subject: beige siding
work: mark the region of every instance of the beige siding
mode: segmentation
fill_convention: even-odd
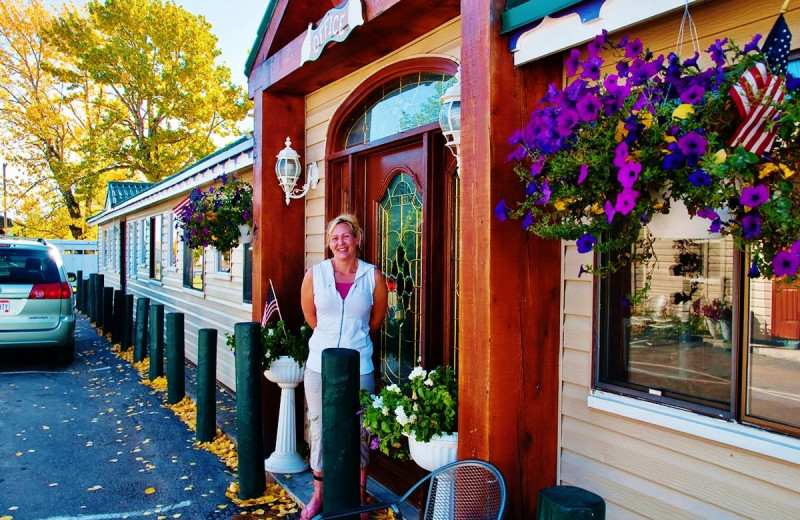
[[[455,19],[379,60],[307,96],[306,101],[306,138],[305,163],[318,162],[322,181],[316,190],[310,192],[306,198],[306,252],[305,263],[306,268],[324,259],[324,228],[325,224],[324,183],[325,172],[324,166],[326,139],[331,117],[337,109],[357,86],[374,74],[387,66],[400,61],[421,56],[446,56],[460,59],[460,19]]]
[[[136,250],[137,258],[136,277],[127,276],[127,266],[117,266],[127,277],[128,294],[133,294],[136,298],[149,297],[151,303],[163,303],[166,313],[179,312],[184,314],[186,359],[197,364],[198,329],[213,328],[218,331],[217,348],[217,379],[230,389],[235,390],[235,365],[234,356],[226,344],[225,333],[232,333],[234,323],[252,321],[252,305],[242,301],[243,270],[243,247],[239,246],[231,252],[231,273],[217,273],[216,250],[207,247],[204,257],[204,286],[202,291],[183,288],[183,245],[179,241],[176,265],[168,266],[172,209],[183,199],[183,195],[162,201],[157,204],[126,215],[128,225],[139,225],[140,220],[162,214],[162,280],[150,279],[148,265],[139,263],[141,240],[139,236]],[[104,264],[100,266],[99,272],[105,276],[104,284],[117,290],[120,286],[118,274]],[[252,182],[252,168],[250,167],[243,173],[236,173],[243,181]],[[101,234],[110,224],[98,226]]]

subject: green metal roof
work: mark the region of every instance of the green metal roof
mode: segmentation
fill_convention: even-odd
[[[506,5],[506,9],[501,18],[502,24],[502,29],[501,33],[506,33],[514,30],[539,20],[549,15],[576,4],[580,3],[583,0],[507,0]]]
[[[268,4],[258,29],[256,38],[251,49],[245,64],[245,68],[244,72],[245,76],[249,78],[252,69],[256,58],[266,33],[268,27],[274,14],[277,0],[269,0]]]
[[[108,207],[112,208],[125,201],[145,191],[154,185],[154,183],[122,181],[108,181],[107,193]]]

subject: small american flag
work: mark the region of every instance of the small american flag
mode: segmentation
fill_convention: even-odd
[[[730,143],[731,146],[741,145],[747,150],[758,155],[770,150],[777,132],[777,125],[767,129],[769,123],[775,120],[781,115],[774,105],[781,102],[785,98],[784,78],[787,68],[791,35],[783,15],[780,14],[763,45],[761,51],[766,56],[770,71],[765,64],[759,63],[747,70],[729,92],[740,114],[742,120]]]
[[[184,199],[176,206],[172,210],[176,217],[181,218],[185,209],[188,205],[191,202],[189,197],[188,196]]]
[[[261,323],[262,326],[265,326],[272,314],[277,311],[280,318],[280,312],[277,300],[271,280],[268,291],[262,318]]]

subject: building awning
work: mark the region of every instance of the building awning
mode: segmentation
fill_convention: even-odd
[[[583,0],[507,0],[506,5],[506,9],[501,18],[502,24],[502,28],[501,33],[506,33],[540,20],[544,17],[581,2]]]

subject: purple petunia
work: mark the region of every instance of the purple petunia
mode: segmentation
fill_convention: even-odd
[[[607,220],[609,224],[611,223],[615,214],[616,214],[616,210],[613,203],[609,200],[606,200],[606,201],[604,205],[604,210],[606,214]]]
[[[800,240],[796,240],[792,245],[791,248],[791,252],[796,255],[800,255]]]
[[[577,181],[578,184],[582,184],[587,177],[588,177],[588,165],[586,164],[581,164],[579,175]]]
[[[641,171],[642,166],[640,163],[632,161],[627,161],[619,168],[618,175],[618,180],[624,188],[632,188],[635,182],[638,178]]]
[[[576,105],[576,110],[581,121],[588,122],[595,121],[597,118],[602,107],[602,105],[595,95],[587,92],[579,99]]]
[[[639,192],[630,188],[624,188],[617,196],[616,203],[614,207],[616,211],[624,215],[628,215],[634,207],[639,194]]]
[[[603,60],[597,56],[589,57],[586,61],[582,62],[582,72],[580,76],[582,79],[595,81],[599,79],[602,70]]]
[[[696,165],[702,155],[706,152],[707,142],[706,138],[696,132],[690,132],[678,140],[678,147],[685,157],[688,165],[692,166]]]
[[[494,213],[496,217],[502,222],[506,221],[508,218],[510,210],[507,206],[505,199],[501,199],[494,209]]]
[[[762,222],[761,218],[756,213],[745,215],[740,221],[743,232],[743,236],[745,240],[750,240],[759,236],[761,232]]]
[[[677,152],[673,152],[673,153],[666,155],[663,160],[663,168],[666,170],[671,170],[680,168],[684,164],[685,158],[681,153]]]
[[[576,241],[577,248],[579,253],[583,254],[591,251],[594,245],[598,241],[595,237],[590,234],[586,233]]]
[[[748,277],[751,278],[756,278],[760,276],[760,271],[755,261],[753,261],[750,266],[748,272]]]
[[[567,76],[573,76],[576,74],[578,66],[580,62],[580,50],[573,48],[570,52],[567,58],[565,63],[566,67]]]
[[[720,218],[719,217],[715,219],[714,219],[711,224],[708,230],[712,233],[717,233],[720,231],[722,223]]]
[[[711,186],[711,179],[707,172],[702,169],[697,169],[689,175],[689,181],[695,186]]]
[[[542,197],[539,201],[540,204],[544,204],[548,202],[552,193],[552,189],[550,188],[549,183],[547,179],[545,179],[540,188],[541,194],[542,192]]]
[[[719,218],[719,215],[712,208],[708,207],[709,208],[704,208],[697,211],[696,216],[707,219],[712,220]]]
[[[639,56],[643,50],[643,44],[639,38],[635,38],[633,41],[629,41],[625,47],[625,57],[630,59]]]
[[[760,34],[755,34],[752,40],[747,44],[746,44],[742,50],[742,54],[747,54],[753,51],[758,52],[759,48],[758,44],[763,35]]]
[[[569,136],[573,131],[578,122],[578,114],[576,110],[568,109],[561,112],[561,113],[558,117],[556,125],[556,132],[561,136]]]
[[[627,160],[629,156],[629,148],[626,142],[622,140],[615,149],[615,155],[613,163],[617,168],[621,168]]]
[[[527,185],[526,190],[526,196],[529,197],[533,196],[534,194],[538,192],[538,186],[535,181],[534,183],[533,181]]]
[[[719,68],[725,64],[725,53],[724,46],[728,41],[728,37],[723,39],[717,39],[706,51],[710,56],[712,60]]]
[[[619,61],[616,65],[616,69],[618,73],[619,77],[621,77],[625,78],[628,76],[629,72],[629,62],[625,61]]]
[[[370,449],[375,450],[379,449],[380,437],[376,435],[371,438],[370,445]]]
[[[750,207],[756,207],[769,200],[770,195],[767,186],[761,185],[750,187],[743,188],[739,201],[742,205]]]
[[[701,101],[705,93],[705,89],[700,85],[692,85],[692,86],[683,91],[680,96],[680,100],[684,103],[695,105]]]
[[[775,255],[772,262],[773,271],[776,276],[792,276],[797,274],[798,268],[800,265],[800,257],[786,250],[782,250]]]
[[[688,68],[697,66],[697,63],[700,55],[696,51],[693,57],[688,59],[683,62],[683,67]]]
[[[527,149],[523,146],[518,146],[507,156],[506,161],[513,161],[511,160],[520,161],[527,156]]]
[[[532,162],[530,168],[530,172],[532,177],[538,176],[542,171],[544,164],[544,159],[541,155]]]
[[[534,224],[535,220],[532,215],[531,211],[528,211],[525,216],[523,220],[522,225],[523,229],[527,229]]]
[[[590,56],[597,56],[602,49],[604,45],[607,37],[603,34],[598,34],[592,41],[588,43],[587,48]]]

